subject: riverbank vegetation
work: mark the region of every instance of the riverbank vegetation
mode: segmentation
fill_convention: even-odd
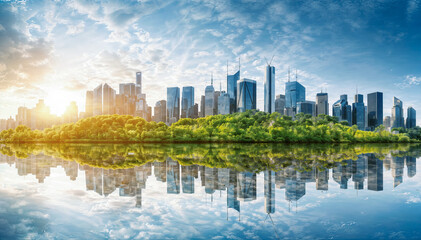
[[[314,118],[310,115],[298,114],[295,119],[275,113],[269,114],[257,111],[248,111],[244,113],[211,116],[195,119],[184,118],[168,127],[165,123],[147,122],[142,118],[125,115],[103,115],[82,119],[74,123],[63,124],[42,130],[32,130],[25,126],[19,126],[14,129],[5,130],[0,133],[0,141],[17,143],[32,142],[159,142],[163,143],[184,142],[271,142],[294,143],[347,143],[370,142],[409,142],[414,141],[407,133],[393,134],[387,131],[381,126],[372,132],[358,130],[356,125],[351,127],[343,123],[339,123],[335,117],[323,115]]]

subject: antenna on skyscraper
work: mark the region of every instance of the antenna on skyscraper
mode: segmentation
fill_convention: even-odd
[[[296,80],[298,83],[298,72],[296,68]]]
[[[264,57],[266,62],[269,67],[270,65],[268,61],[267,61],[266,57]]]
[[[269,63],[270,66],[273,60],[274,56],[275,55],[273,55],[270,62]]]

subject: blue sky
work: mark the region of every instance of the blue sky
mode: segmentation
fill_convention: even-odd
[[[411,106],[418,110],[418,124],[421,123],[421,105],[420,101],[421,77],[421,0],[399,1],[248,1],[101,1],[0,1],[0,92],[0,117],[4,118],[16,114],[18,105],[34,106],[38,98],[45,98],[54,113],[61,114],[71,100],[75,100],[83,112],[85,91],[106,82],[117,90],[120,82],[135,82],[135,71],[143,71],[143,88],[149,105],[154,106],[155,102],[165,98],[165,87],[195,86],[195,96],[197,103],[213,73],[217,90],[222,80],[222,90],[226,89],[226,62],[229,61],[229,72],[233,73],[238,67],[238,57],[241,58],[241,77],[258,80],[258,108],[263,109],[263,83],[265,59],[274,56],[273,64],[276,68],[276,94],[283,93],[289,67],[298,73],[298,80],[307,88],[307,100],[315,100],[315,94],[322,89],[328,92],[330,105],[337,100],[340,94],[348,94],[351,103],[358,86],[358,92],[364,94],[376,91],[384,92],[384,115],[390,115],[393,97],[398,97],[403,101],[406,115],[406,107]]]

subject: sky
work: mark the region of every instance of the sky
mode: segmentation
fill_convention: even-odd
[[[417,111],[417,124],[421,125],[421,0],[395,1],[296,1],[270,1],[258,0],[228,1],[222,0],[200,1],[173,1],[169,0],[145,1],[0,1],[0,119],[15,115],[19,106],[34,107],[39,99],[44,99],[54,114],[62,114],[71,101],[76,101],[80,111],[84,111],[86,90],[91,90],[101,83],[108,83],[118,92],[118,83],[135,82],[135,73],[140,70],[143,76],[142,91],[146,93],[148,105],[154,106],[156,101],[166,98],[166,87],[195,86],[195,99],[198,103],[213,72],[215,89],[226,90],[227,60],[229,73],[233,74],[239,67],[237,59],[241,59],[241,77],[257,80],[258,108],[263,110],[263,86],[265,59],[273,59],[272,64],[276,69],[276,94],[283,94],[288,76],[288,67],[306,88],[306,99],[314,101],[317,92],[324,91],[329,93],[330,106],[343,94],[347,94],[350,104],[354,101],[353,97],[356,92],[363,94],[379,91],[384,92],[384,116],[390,115],[394,96],[403,101],[405,116],[407,106],[413,106]]]

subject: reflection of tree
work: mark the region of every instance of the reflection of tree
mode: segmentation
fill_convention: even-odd
[[[403,144],[363,144],[359,145],[343,144],[332,145],[326,144],[300,145],[272,144],[145,144],[8,144],[0,146],[0,153],[19,158],[26,158],[30,155],[35,155],[41,153],[50,156],[78,162],[80,164],[96,167],[116,169],[125,169],[143,165],[149,162],[164,162],[169,157],[183,165],[190,165],[195,164],[212,168],[229,168],[244,171],[258,172],[268,169],[276,171],[291,166],[295,169],[302,172],[309,171],[315,167],[320,170],[334,167],[335,163],[344,160],[357,160],[359,154],[373,153],[377,158],[382,159],[391,152],[393,156],[402,155],[416,157],[421,156],[419,145]]]

